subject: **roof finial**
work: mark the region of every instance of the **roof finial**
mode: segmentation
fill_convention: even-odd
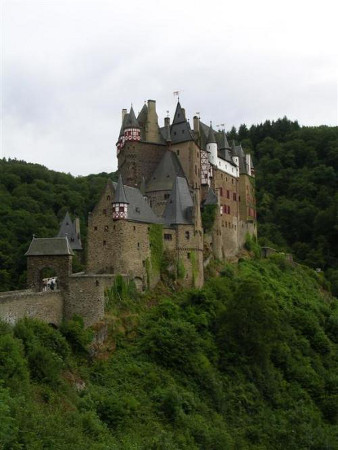
[[[179,98],[180,92],[179,90],[173,92],[174,97],[177,97],[179,103],[180,99],[180,96]]]

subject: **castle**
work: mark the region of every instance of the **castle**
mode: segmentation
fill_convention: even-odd
[[[178,101],[172,124],[169,117],[164,118],[164,127],[159,126],[155,100],[148,100],[136,118],[133,108],[122,110],[122,125],[117,144],[117,153],[119,178],[117,183],[109,182],[100,200],[88,220],[88,240],[87,271],[91,273],[127,273],[136,283],[139,288],[155,285],[159,279],[159,271],[153,254],[156,250],[153,236],[158,228],[164,251],[170,255],[170,261],[184,268],[181,274],[183,285],[200,287],[204,282],[203,270],[205,262],[211,257],[223,260],[237,254],[244,244],[247,233],[256,236],[256,213],[253,163],[250,154],[245,154],[241,146],[229,145],[224,131],[215,132],[211,125],[207,126],[195,115],[192,129],[184,111]],[[211,229],[207,230],[202,221],[201,213],[208,208],[214,211],[214,219]]]
[[[117,143],[118,182],[109,180],[95,208],[88,218],[86,272],[72,275],[72,259],[74,252],[82,249],[78,221],[72,222],[68,213],[61,225],[58,236],[54,238],[33,238],[27,253],[27,280],[30,290],[18,294],[14,292],[0,296],[0,316],[11,322],[28,315],[56,324],[77,314],[81,315],[88,327],[104,317],[104,289],[112,284],[116,275],[121,274],[134,282],[139,290],[153,287],[158,283],[164,268],[171,278],[180,280],[181,285],[189,287],[202,287],[204,280],[204,268],[212,258],[223,260],[235,256],[243,246],[247,235],[256,236],[256,217],[254,169],[250,154],[244,152],[241,145],[229,144],[224,131],[215,131],[195,116],[191,127],[184,110],[178,101],[172,124],[169,117],[164,118],[164,127],[159,126],[155,100],[148,100],[136,118],[133,108],[122,110],[122,124]],[[54,269],[58,282],[58,290],[54,292],[42,292],[42,270],[47,267]]]

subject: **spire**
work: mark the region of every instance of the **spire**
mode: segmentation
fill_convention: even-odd
[[[131,106],[127,121],[127,127],[130,128],[140,128],[139,124],[137,120],[132,106]]]
[[[146,103],[145,103],[142,108],[140,112],[137,117],[137,120],[140,125],[144,125],[146,123],[148,114],[148,108]]]
[[[112,203],[123,203],[128,204],[127,198],[125,192],[124,186],[122,180],[121,174],[120,173],[118,180],[118,182],[116,188],[114,202]]]
[[[216,143],[216,140],[214,132],[212,128],[212,124],[210,122],[210,126],[207,140],[207,144]]]
[[[184,109],[181,106],[180,102],[178,101],[174,117],[173,122],[173,124],[177,124],[179,123],[186,122],[185,113]]]
[[[225,149],[229,149],[230,147],[224,130],[223,130],[218,133],[219,139],[219,149],[221,150]]]
[[[193,206],[193,202],[186,179],[181,177],[176,177],[170,197],[165,209],[163,216],[166,224],[187,224],[191,223],[191,213]]]

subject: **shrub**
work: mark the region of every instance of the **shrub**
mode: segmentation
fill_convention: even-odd
[[[67,321],[63,322],[60,328],[61,333],[64,335],[71,346],[74,352],[78,353],[83,355],[89,353],[87,348],[93,338],[93,331],[89,329],[85,329],[83,319],[79,316],[74,315],[72,320]]]

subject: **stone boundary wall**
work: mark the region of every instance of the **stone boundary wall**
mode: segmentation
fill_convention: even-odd
[[[63,317],[63,310],[64,302],[63,297],[60,291],[36,292],[29,290],[21,291],[13,291],[0,293],[0,319],[6,322],[13,324],[23,317],[29,317],[38,319],[57,326],[61,324]]]

